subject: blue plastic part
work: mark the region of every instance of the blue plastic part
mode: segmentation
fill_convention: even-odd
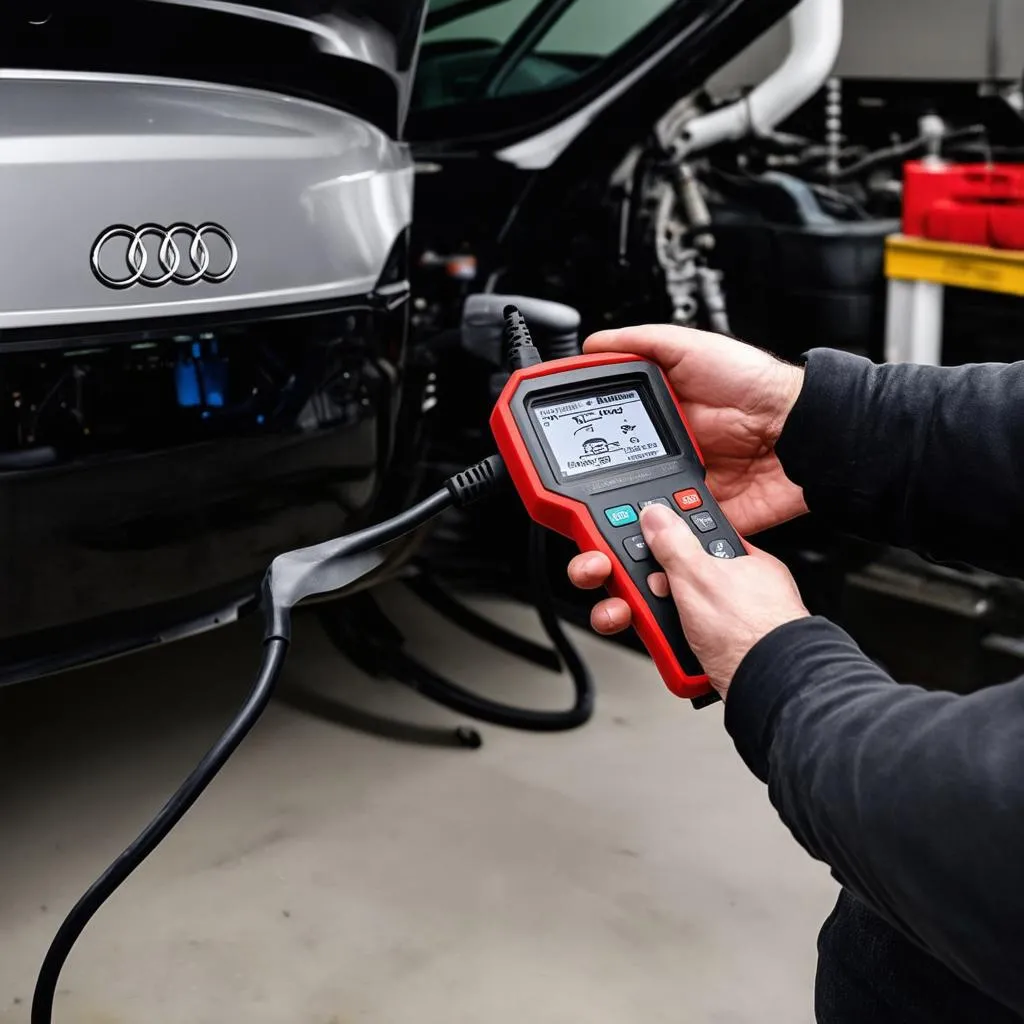
[[[211,408],[222,408],[225,403],[225,387],[227,376],[227,364],[219,360],[201,363],[200,368],[206,400],[206,405]]]
[[[179,349],[179,357],[175,369],[175,383],[179,407],[190,408],[218,409],[224,408],[228,373],[228,362],[219,357],[217,341],[207,342],[205,354],[203,342],[192,341],[188,351]]]
[[[180,359],[175,368],[175,381],[178,403],[181,408],[193,408],[200,405],[200,395],[197,363],[187,359]]]

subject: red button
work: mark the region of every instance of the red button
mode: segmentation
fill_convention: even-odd
[[[683,490],[674,494],[674,498],[679,507],[685,511],[689,511],[702,507],[703,501],[697,490],[692,489]]]

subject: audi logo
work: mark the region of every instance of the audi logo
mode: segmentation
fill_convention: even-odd
[[[92,271],[99,281],[109,288],[123,290],[139,284],[153,289],[171,283],[187,286],[203,281],[213,284],[225,282],[235,271],[239,256],[237,246],[225,228],[215,223],[207,222],[196,227],[185,223],[176,223],[166,227],[155,224],[145,224],[136,228],[124,225],[115,225],[105,230],[94,243],[91,254]]]

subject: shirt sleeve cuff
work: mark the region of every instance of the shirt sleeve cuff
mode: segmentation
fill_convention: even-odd
[[[805,376],[799,397],[788,417],[775,449],[786,474],[793,482],[805,489],[819,489],[849,457],[849,408],[872,364],[864,358],[832,349],[814,349],[804,355]]]
[[[852,648],[860,653],[851,637],[836,625],[821,617],[808,617],[783,624],[762,638],[748,653],[741,663],[730,685],[725,707],[725,725],[739,753],[750,770],[764,782],[768,781],[770,752],[775,726],[784,707],[792,701],[799,700],[806,688],[820,684],[817,671],[819,666],[834,664],[839,648],[845,655]]]

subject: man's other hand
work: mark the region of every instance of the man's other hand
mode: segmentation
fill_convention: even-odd
[[[618,352],[638,355],[661,365],[681,403],[707,466],[707,483],[728,519],[741,535],[748,536],[807,513],[802,489],[787,479],[774,449],[803,384],[803,370],[744,343],[722,336],[680,327],[654,325],[599,332],[587,339],[583,350],[588,353]]]
[[[648,585],[657,597],[673,596],[688,641],[705,670],[713,687],[725,699],[737,668],[751,648],[776,627],[809,615],[787,566],[772,556],[748,545],[748,556],[729,560],[713,558],[682,519],[664,506],[652,505],[641,512],[641,528],[653,555],[665,571],[649,576]],[[595,589],[605,584],[611,573],[611,561],[602,553],[590,552],[578,556],[569,564],[569,578],[582,589]],[[591,613],[592,628],[606,635],[626,629],[631,619],[628,604],[617,597],[600,602]]]
[[[735,559],[713,558],[682,518],[663,506],[650,506],[641,513],[641,528],[654,557],[665,571],[651,575],[648,583],[655,595],[673,597],[689,644],[708,675],[711,684],[723,699],[743,658],[757,642],[780,625],[809,616],[792,574],[782,562],[765,552],[747,545],[748,556]]]
[[[585,352],[623,352],[641,356],[661,365],[680,400],[706,463],[708,485],[736,530],[745,537],[807,513],[803,491],[786,477],[774,449],[803,385],[803,371],[751,346],[726,337],[674,326],[652,325],[599,332],[586,340]],[[599,589],[612,573],[609,559],[600,553],[587,551],[571,561],[568,574],[575,585],[584,589]],[[631,613],[624,600],[604,599],[594,607],[590,620],[595,631],[607,635],[622,631],[631,624]]]

